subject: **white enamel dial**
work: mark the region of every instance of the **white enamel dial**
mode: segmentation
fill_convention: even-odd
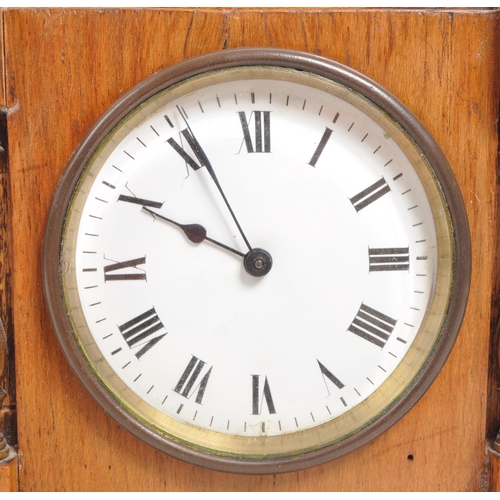
[[[293,456],[337,442],[375,421],[407,391],[439,341],[453,282],[451,229],[440,189],[426,160],[401,127],[365,98],[340,85],[310,74],[276,67],[242,67],[201,74],[154,95],[121,120],[102,142],[80,176],[65,219],[61,261],[62,286],[67,314],[78,346],[95,376],[122,409],[168,440],[237,457]]]

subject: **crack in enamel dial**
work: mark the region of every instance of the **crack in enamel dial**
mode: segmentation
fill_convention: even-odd
[[[71,189],[66,188],[67,210],[57,217],[60,230],[53,245],[61,244],[59,277],[63,300],[64,318],[53,312],[61,341],[75,370],[108,412],[128,429],[161,450],[209,467],[242,472],[268,472],[310,465],[347,452],[379,434],[412,405],[443,364],[458,329],[466,300],[457,291],[457,263],[468,235],[462,212],[457,245],[456,211],[460,211],[460,196],[452,178],[454,209],[443,191],[441,167],[436,167],[397,121],[357,90],[310,72],[283,67],[283,58],[269,57],[272,63],[234,66],[230,60],[221,67],[176,81],[163,90],[128,98],[130,112],[104,120],[92,150],[73,159]],[[449,309],[459,309],[450,322]]]

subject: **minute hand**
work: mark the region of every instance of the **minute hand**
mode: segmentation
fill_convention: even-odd
[[[192,130],[186,122],[187,128],[181,131],[182,134],[185,138],[191,148],[200,161],[201,165],[205,166],[211,177],[218,189],[240,233],[249,250],[253,250],[241,227],[230,205],[218,180],[214,170],[206,154],[192,132]]]

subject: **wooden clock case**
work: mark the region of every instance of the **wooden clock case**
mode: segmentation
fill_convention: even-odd
[[[499,9],[465,10],[422,9],[300,9],[4,9],[1,13],[2,70],[0,132],[0,316],[6,331],[0,346],[0,427],[9,446],[7,457],[0,460],[0,490],[45,491],[165,490],[170,491],[473,491],[500,489],[500,459],[493,442],[500,428],[498,336],[500,270],[498,256],[498,120],[500,96],[500,13]],[[57,343],[45,305],[41,282],[41,253],[45,222],[56,184],[73,150],[100,115],[122,94],[149,75],[186,58],[228,48],[261,46],[288,48],[322,55],[358,70],[388,89],[413,111],[440,144],[460,185],[471,227],[473,270],[469,302],[461,332],[447,363],[427,393],[404,418],[371,443],[329,463],[301,471],[274,475],[241,475],[205,470],[159,453],[118,427],[97,405],[74,376]]]

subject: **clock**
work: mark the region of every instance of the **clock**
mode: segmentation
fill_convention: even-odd
[[[340,64],[305,53],[261,48],[228,50],[191,59],[153,75],[119,99],[94,126],[72,156],[58,186],[48,218],[44,248],[44,286],[48,307],[60,345],[79,379],[104,410],[123,427],[153,447],[191,463],[229,472],[274,473],[312,466],[340,456],[372,440],[400,419],[419,399],[439,373],[457,337],[466,305],[470,276],[470,237],[460,189],[444,156],[428,132],[403,104],[375,82]]]

